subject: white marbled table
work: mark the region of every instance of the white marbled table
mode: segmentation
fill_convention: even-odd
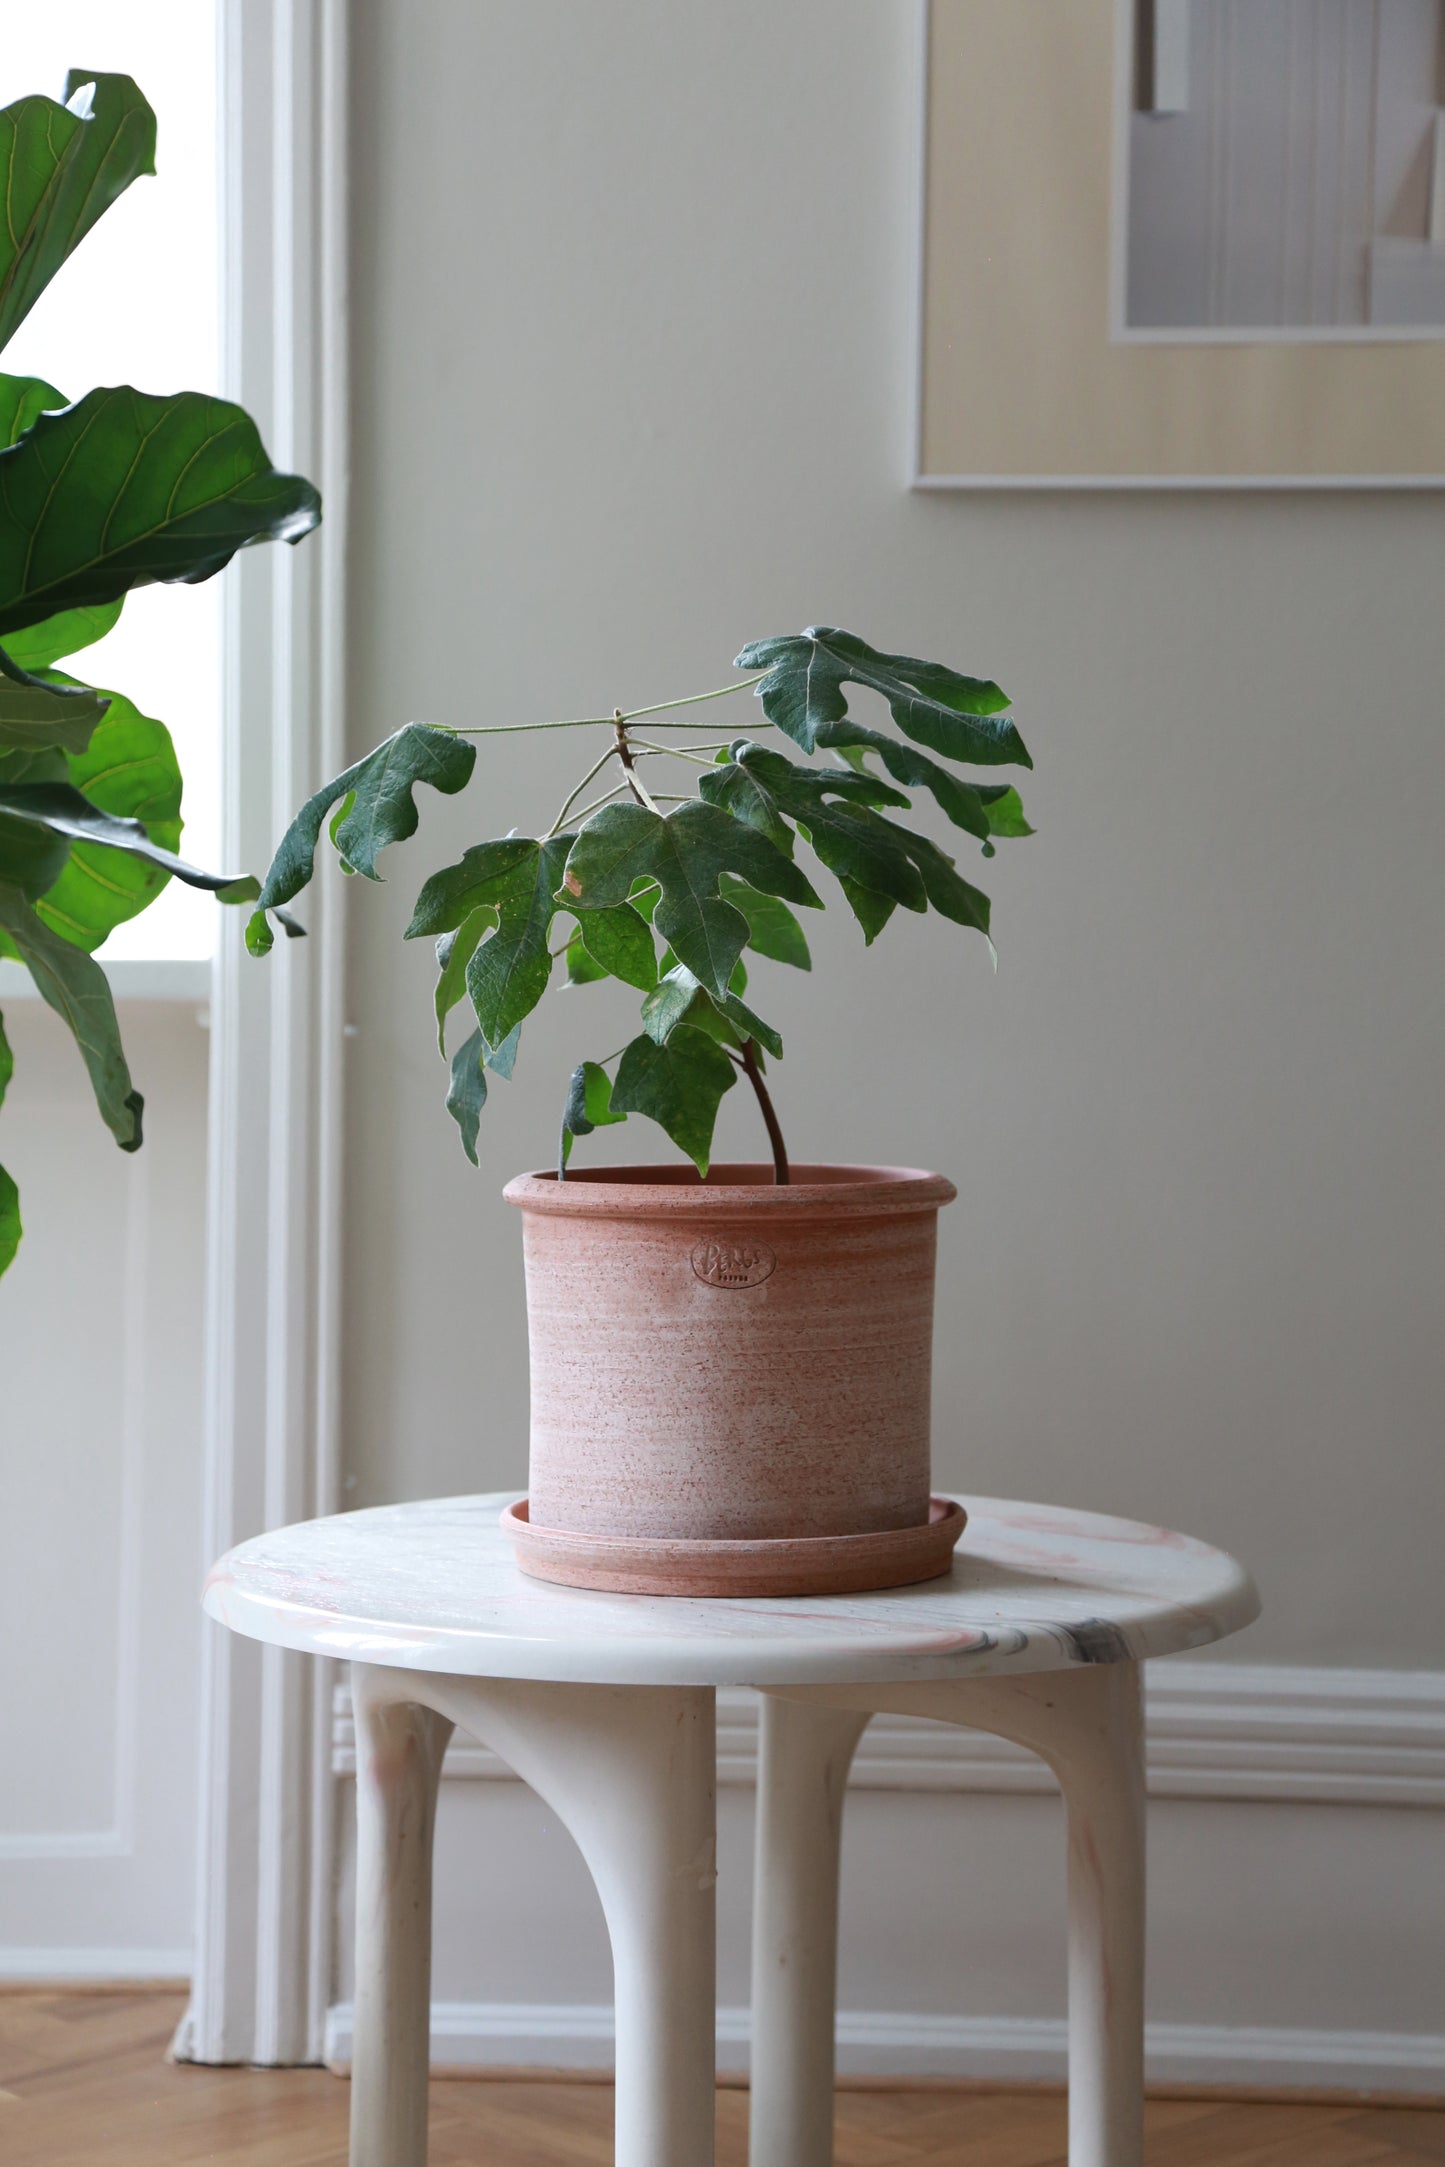
[[[1208,1644],[1251,1622],[1259,1603],[1248,1574],[1229,1556],[1175,1532],[1058,1508],[975,1497],[950,1575],[912,1588],[828,1598],[699,1600],[578,1592],[523,1577],[497,1519],[510,1493],[376,1508],[286,1528],[239,1545],[212,1569],[204,1607],[225,1626],[259,1640],[350,1662],[356,1715],[358,1842],[351,2167],[425,2167],[429,2013],[431,1841],[441,1757],[457,1724],[492,1747],[545,1799],[577,1840],[603,1901],[615,1964],[617,2167],[708,2167],[714,2155],[714,1692],[719,1685],[750,1685],[763,1692],[754,1931],[751,2167],[828,2167],[831,2158],[838,1861],[846,1770],[871,1713],[905,1712],[996,1733],[1036,1751],[1058,1774],[1068,1813],[1070,2167],[1141,2167],[1144,1869],[1140,1660]]]

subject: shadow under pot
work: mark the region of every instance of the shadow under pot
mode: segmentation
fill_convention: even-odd
[[[550,1581],[627,1593],[705,1596],[800,1595],[882,1589],[946,1573],[965,1517],[956,1503],[930,1497],[930,1395],[937,1213],[957,1192],[945,1177],[904,1167],[798,1165],[788,1186],[775,1186],[769,1164],[716,1165],[703,1182],[691,1167],[626,1167],[518,1176],[503,1194],[522,1211],[531,1363],[530,1494],[503,1515],[523,1571]]]

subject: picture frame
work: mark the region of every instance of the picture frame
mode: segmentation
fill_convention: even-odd
[[[1445,486],[1445,323],[1131,324],[1127,319],[1131,123],[1140,94],[1139,8],[1168,9],[1177,71],[1179,25],[1191,4],[1217,8],[1230,0],[920,0],[916,282],[917,336],[912,484],[919,489],[1433,489]]]

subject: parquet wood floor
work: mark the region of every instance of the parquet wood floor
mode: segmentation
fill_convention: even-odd
[[[134,1991],[16,1991],[0,1994],[0,2162],[15,2167],[345,2167],[348,2087],[324,2071],[261,2072],[173,2067],[163,2059],[182,2006],[175,1993]],[[1148,2167],[1425,2167],[1445,2160],[1445,2109],[1167,2099],[1152,2099],[1148,2108]],[[1065,2167],[1064,2101],[1045,2092],[841,2091],[837,2105],[837,2167]],[[438,2079],[432,2086],[431,2161],[442,2167],[608,2167],[612,2157],[610,2089],[598,2083]],[[718,2093],[719,2167],[744,2167],[747,2097],[741,2089]]]

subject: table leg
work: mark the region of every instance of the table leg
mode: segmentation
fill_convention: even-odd
[[[715,2015],[715,1736],[713,1691],[700,1688],[620,1687],[429,1677],[428,1698],[496,1750],[560,1817],[584,1855],[604,1907],[614,1959],[616,2048],[615,2156],[618,2167],[711,2167],[714,2155]]]
[[[833,2109],[839,1856],[845,1784],[854,1750],[869,1714],[763,1694],[761,1701],[752,1970],[750,2167],[832,2167]]]
[[[351,2106],[350,2167],[426,2167],[431,1934],[431,1859],[438,1777],[452,1722],[429,1708],[393,1697],[407,1686],[404,1673],[355,1664],[352,1673],[357,1759],[356,1979]]]
[[[1064,1796],[1068,1826],[1069,1973],[1069,2167],[1142,2167],[1145,1799],[1140,1673],[1137,1662],[1121,1661],[1024,1676],[911,1685],[797,1688],[789,1703],[836,1716],[890,1712],[912,1714],[1003,1735],[1039,1754],[1056,1771]],[[831,2101],[826,2121],[813,2104],[808,2134],[794,2133],[798,2163],[826,2167],[831,2159]],[[826,1937],[835,1900],[821,1881],[802,1887],[812,1910],[808,1941],[816,1949]],[[760,1798],[760,1811],[776,1822],[780,1809],[770,1796]],[[755,2097],[754,2114],[773,2115],[773,2103]],[[767,2085],[781,2089],[781,2080],[769,2065]],[[773,2158],[760,2154],[753,2167],[773,2167]],[[762,1790],[775,1788],[764,1771]]]

